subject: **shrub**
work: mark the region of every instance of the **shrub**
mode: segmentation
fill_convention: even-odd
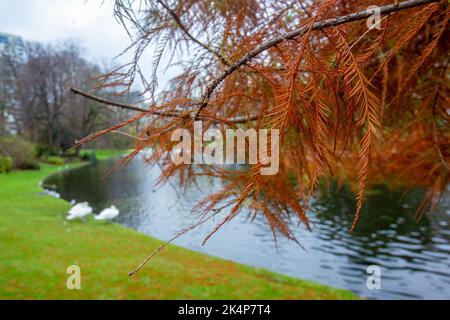
[[[50,156],[46,158],[45,162],[49,164],[56,165],[63,165],[65,164],[65,160],[62,158],[58,156]]]
[[[27,170],[35,170],[39,169],[39,164],[35,158],[35,149],[34,145],[30,142],[22,138],[14,136],[5,136],[0,138],[0,149],[3,155],[11,158],[13,163],[13,168]]]
[[[13,164],[13,162],[11,158],[9,157],[0,157],[0,174],[2,174],[10,172],[12,168]]]
[[[96,163],[98,161],[96,156],[95,152],[91,151],[82,151],[80,154],[80,159],[83,161],[89,161],[91,163]]]
[[[50,151],[48,147],[42,144],[37,144],[35,148],[35,156],[39,158],[48,156],[50,153]]]
[[[38,161],[30,159],[29,159],[22,161],[17,168],[23,170],[40,170],[40,165]]]

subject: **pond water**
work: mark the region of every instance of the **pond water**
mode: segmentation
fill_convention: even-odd
[[[177,245],[215,256],[299,278],[350,290],[362,296],[377,299],[450,299],[450,198],[447,194],[442,200],[439,210],[431,217],[427,217],[420,223],[414,222],[415,209],[421,200],[417,192],[405,197],[381,187],[371,193],[366,202],[363,214],[355,234],[348,234],[355,210],[354,195],[344,189],[333,188],[312,203],[313,212],[308,213],[314,226],[311,233],[300,227],[295,233],[303,248],[278,236],[276,247],[270,228],[261,216],[250,222],[243,213],[226,225],[203,246],[202,242],[219,220],[212,221],[192,231],[175,241]],[[44,182],[44,186],[52,186],[65,200],[87,201],[98,211],[113,204],[122,212],[116,222],[162,240],[170,240],[177,232],[197,221],[190,211],[199,199],[220,186],[207,180],[199,180],[198,185],[180,194],[169,184],[157,188],[154,183],[160,172],[159,168],[145,165],[142,159],[135,159],[126,167],[121,168],[103,182],[103,176],[118,160],[113,159],[52,175]],[[367,285],[367,268],[371,265],[378,265],[381,269],[381,290],[368,290]],[[155,248],[149,248],[148,252],[142,252],[143,258]]]

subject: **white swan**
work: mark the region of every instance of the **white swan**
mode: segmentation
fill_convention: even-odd
[[[48,189],[47,188],[44,192],[50,196],[51,196],[58,199],[61,198],[60,194],[57,192],[53,190]]]
[[[68,213],[67,220],[81,219],[91,214],[92,214],[93,210],[92,209],[87,202],[83,202],[85,203],[81,203],[74,205]]]
[[[110,221],[119,216],[120,212],[114,205],[109,208],[103,210],[99,215],[95,216],[95,219],[98,220],[108,220]]]

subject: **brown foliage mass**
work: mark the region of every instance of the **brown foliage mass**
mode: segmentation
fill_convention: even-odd
[[[159,164],[163,170],[160,183],[177,174],[184,185],[193,182],[198,175],[215,177],[224,180],[224,190],[206,197],[196,208],[203,215],[199,222],[222,213],[222,220],[210,236],[239,213],[244,205],[250,208],[253,214],[263,214],[273,230],[295,241],[289,221],[294,215],[308,227],[307,206],[319,180],[334,178],[352,185],[357,196],[356,228],[367,188],[376,183],[390,181],[396,185],[419,186],[429,188],[420,213],[435,206],[449,181],[449,74],[447,70],[449,62],[448,22],[450,14],[448,1],[416,1],[394,2],[390,0],[366,1],[314,1],[224,0],[143,1],[140,11],[124,0],[116,0],[116,14],[134,37],[135,61],[105,76],[103,84],[122,87],[125,93],[137,79],[141,78],[147,94],[151,94],[154,103],[134,118],[85,139],[82,143],[143,117],[148,119],[147,130],[137,139],[136,150],[126,161],[148,147],[154,152],[148,161]],[[279,174],[275,176],[262,176],[258,174],[259,163],[246,170],[231,172],[222,167],[201,165],[197,167],[173,164],[167,157],[175,144],[169,137],[175,128],[192,128],[194,119],[202,119],[204,128],[276,128],[281,130],[282,141]],[[162,68],[163,54],[174,59],[182,71],[159,96],[153,96],[157,85],[156,71]],[[364,13],[368,6],[374,4],[382,8],[381,28],[368,30]],[[148,46],[153,52],[152,77],[145,79],[137,62]],[[181,59],[176,59],[177,52],[185,53]]]

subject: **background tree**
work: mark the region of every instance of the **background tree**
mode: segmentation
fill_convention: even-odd
[[[333,178],[351,185],[356,194],[357,206],[354,228],[357,224],[366,191],[372,184],[389,182],[393,185],[427,187],[429,191],[419,212],[436,205],[449,180],[449,112],[448,33],[449,5],[447,0],[371,1],[282,1],[192,0],[176,1],[160,0],[139,2],[116,0],[116,16],[124,24],[133,40],[134,61],[109,73],[102,79],[105,86],[122,87],[124,94],[139,79],[152,101],[147,108],[139,109],[137,116],[90,136],[80,142],[85,143],[144,118],[148,118],[148,127],[136,142],[136,149],[124,162],[148,147],[154,151],[148,162],[159,163],[163,167],[162,182],[177,174],[183,184],[193,182],[198,175],[215,177],[225,181],[221,192],[206,197],[197,208],[202,214],[199,223],[220,215],[222,219],[210,236],[239,213],[244,204],[251,208],[253,214],[263,214],[273,231],[294,240],[290,220],[294,217],[309,228],[308,203],[320,179]],[[273,176],[257,175],[261,162],[239,173],[212,166],[175,165],[166,158],[175,143],[170,141],[171,132],[178,128],[192,129],[194,120],[203,120],[204,130],[215,126],[223,130],[230,127],[280,129],[282,142],[280,174]],[[155,94],[160,70],[174,65],[183,70],[160,95]],[[374,13],[368,5],[378,5],[382,18],[378,28],[368,29],[367,21]],[[148,48],[152,50],[153,60],[150,70],[142,71],[140,61]],[[103,101],[108,104],[130,109],[134,107]]]
[[[99,108],[99,104],[93,101],[87,101],[79,96],[72,95],[67,88],[74,86],[84,89],[91,87],[96,83],[94,79],[102,74],[102,70],[97,66],[90,63],[81,56],[81,49],[76,43],[68,41],[53,45],[45,45],[38,43],[29,43],[25,46],[23,62],[16,65],[15,72],[14,85],[11,90],[14,98],[16,111],[16,127],[19,128],[18,134],[26,137],[43,148],[45,153],[59,154],[64,153],[79,139],[91,132],[105,126],[109,126],[121,118],[129,116],[129,111],[104,108]],[[112,96],[115,91],[98,88],[94,93],[105,96]],[[122,147],[128,145],[121,138]],[[116,138],[114,142],[120,141]]]

